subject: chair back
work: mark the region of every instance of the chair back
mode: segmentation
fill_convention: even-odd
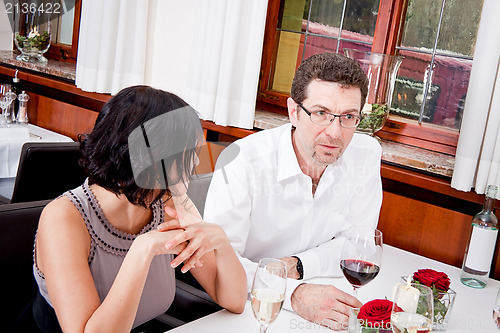
[[[66,191],[77,187],[83,183],[85,179],[85,175],[78,163],[79,155],[79,142],[62,142],[58,143],[50,142],[28,142],[23,145],[11,200],[11,203],[53,199]]]
[[[0,266],[2,270],[2,274],[0,274],[0,286],[3,286],[2,301],[6,305],[2,311],[2,331],[10,332],[14,326],[16,320],[21,312],[35,294],[38,288],[35,280],[33,276],[33,249],[35,236],[41,211],[50,200],[39,201],[0,205]]]
[[[204,173],[206,174],[195,175],[189,184],[187,194],[197,208],[202,217],[203,216],[205,203],[206,198],[208,190],[213,174],[214,173]]]

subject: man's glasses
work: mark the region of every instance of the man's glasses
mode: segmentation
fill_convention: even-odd
[[[340,122],[341,127],[346,128],[356,128],[360,122],[361,118],[357,115],[349,114],[336,115],[323,111],[317,111],[311,112],[306,109],[301,103],[297,103],[308,115],[313,123],[322,126],[328,126],[334,121],[337,116]]]

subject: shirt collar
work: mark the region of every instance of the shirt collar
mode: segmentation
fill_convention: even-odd
[[[285,179],[290,178],[303,173],[298,163],[297,157],[293,148],[292,139],[292,128],[291,124],[286,124],[287,128],[281,133],[278,149],[278,166],[277,181],[281,181]],[[326,178],[329,184],[335,176],[339,176],[343,173],[344,163],[343,163],[345,151],[336,162],[327,166],[321,178]],[[323,176],[327,175],[327,177]]]
[[[293,148],[292,139],[292,128],[291,124],[287,124],[285,130],[281,134],[279,141],[278,152],[278,164],[277,181],[281,181],[285,179],[290,178],[299,174],[302,174],[295,152]]]

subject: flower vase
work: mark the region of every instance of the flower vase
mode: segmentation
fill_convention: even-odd
[[[433,292],[434,300],[434,311],[433,330],[440,331],[446,331],[451,314],[451,312],[456,296],[456,292],[450,288],[448,291],[442,291],[435,288],[431,288]],[[403,285],[407,283],[408,276],[403,276],[401,277]]]
[[[367,75],[369,83],[365,106],[361,112],[361,121],[356,130],[357,132],[366,133],[378,139],[374,134],[384,126],[389,114],[396,77],[400,66],[404,57],[352,49],[344,49],[344,54],[348,57],[356,60]]]

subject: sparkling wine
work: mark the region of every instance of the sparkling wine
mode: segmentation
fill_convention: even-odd
[[[284,294],[281,294],[277,291],[269,289],[257,289],[252,291],[251,296],[251,302],[253,311],[255,316],[258,321],[262,323],[269,324],[275,320],[279,313],[282,307],[284,300]]]
[[[499,328],[500,330],[500,306],[496,306],[493,310],[493,318],[495,323],[498,329]]]
[[[414,313],[400,312],[391,314],[391,323],[393,332],[398,333],[405,333],[414,332],[423,333],[430,332],[432,325],[432,323],[430,319],[422,315]]]
[[[380,269],[379,266],[369,262],[361,260],[351,259],[344,259],[346,260],[341,260],[340,265],[343,272],[345,276],[350,283],[355,286],[362,286],[366,284],[375,278],[378,274]]]

